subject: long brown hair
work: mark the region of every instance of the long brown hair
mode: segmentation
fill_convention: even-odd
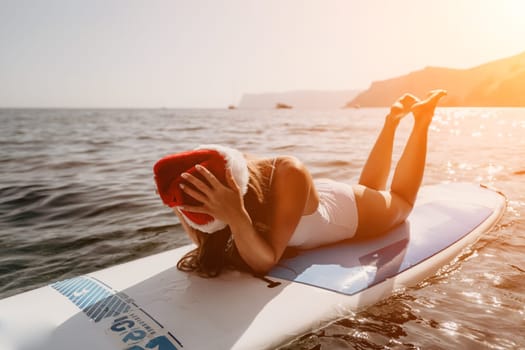
[[[245,271],[251,271],[250,267],[242,260],[232,239],[232,234],[229,226],[212,234],[204,233],[196,230],[198,241],[198,247],[184,255],[177,263],[177,269],[188,272],[195,272],[204,277],[216,277],[226,268],[232,268]],[[244,197],[244,205],[251,218],[257,232],[262,235],[266,235],[269,229],[270,215],[269,177],[267,174],[270,172],[264,170],[268,165],[264,162],[253,163],[248,161],[249,178],[248,189]]]

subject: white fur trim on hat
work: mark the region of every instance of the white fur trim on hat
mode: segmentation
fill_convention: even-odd
[[[195,150],[205,149],[210,150],[214,150],[223,156],[226,162],[226,168],[230,169],[233,177],[241,190],[242,195],[246,194],[248,189],[249,173],[246,160],[243,154],[238,150],[225,146],[213,144],[199,145]],[[216,219],[204,225],[197,224],[185,216],[183,212],[179,211],[182,215],[189,226],[202,232],[213,233],[226,227],[228,225],[220,220]]]
[[[206,224],[197,224],[191,220],[186,216],[184,212],[177,208],[178,211],[184,219],[187,224],[192,228],[200,231],[206,233],[211,234],[223,229],[227,226],[227,224],[220,220],[216,219]]]

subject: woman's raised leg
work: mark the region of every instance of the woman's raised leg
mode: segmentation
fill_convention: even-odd
[[[423,177],[426,162],[428,130],[437,104],[442,97],[446,95],[445,90],[435,90],[430,92],[428,97],[424,100],[417,103],[412,106],[412,112],[414,116],[414,126],[401,157],[396,167],[393,178],[391,187],[391,191],[397,194],[407,201],[412,206],[414,205]]]
[[[413,105],[412,110],[415,119],[413,129],[400,159],[396,167],[390,191],[380,190],[361,184],[353,186],[358,210],[359,221],[356,238],[369,238],[379,235],[405,220],[412,210],[423,176],[426,159],[428,129],[433,117],[435,108],[440,98],[446,94],[444,90],[432,91],[426,99]]]
[[[391,166],[393,148],[395,132],[401,119],[408,114],[411,108],[419,99],[410,94],[405,94],[394,103],[385,119],[385,122],[366,162],[361,173],[359,184],[377,190],[385,190]]]

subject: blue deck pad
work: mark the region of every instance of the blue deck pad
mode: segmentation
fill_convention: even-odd
[[[357,242],[348,241],[334,245],[301,252],[298,256],[283,260],[270,272],[269,276],[306,284],[349,295],[355,294],[396,275],[418,264],[450,246],[471,232],[491,215],[493,210],[485,206],[449,201],[436,201],[416,206],[407,221],[382,237],[372,240]]]

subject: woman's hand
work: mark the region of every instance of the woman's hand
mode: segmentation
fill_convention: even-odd
[[[229,169],[226,170],[226,176],[227,186],[223,185],[209,170],[200,165],[196,165],[196,170],[208,181],[209,185],[188,173],[183,173],[181,176],[188,182],[195,187],[195,189],[181,184],[181,189],[187,194],[203,204],[196,206],[185,205],[179,208],[188,211],[198,213],[204,213],[213,216],[214,218],[224,222],[229,225],[243,216],[248,216],[244,206],[243,196],[239,187]]]

